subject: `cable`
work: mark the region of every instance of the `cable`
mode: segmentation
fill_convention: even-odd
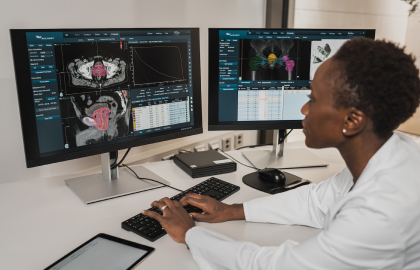
[[[234,150],[238,150],[246,148],[253,148],[257,147],[264,146],[272,145],[272,143],[268,143],[270,144],[262,144],[254,145],[244,146],[236,149]]]
[[[185,192],[184,191],[173,187],[165,184],[156,180],[151,179],[147,178],[140,177],[136,174],[134,170],[131,169],[131,168],[124,164],[121,165],[125,167],[128,169],[132,172],[133,172],[136,177],[140,180],[147,180],[155,182],[161,184],[166,187],[168,187],[181,192]]]
[[[178,153],[193,153],[190,151],[182,149],[178,149]]]
[[[118,164],[114,164],[111,166],[111,170],[116,168],[116,167],[120,166],[128,154],[131,149],[132,148],[128,148],[126,152],[123,157]],[[117,155],[118,157],[118,154]]]
[[[281,142],[282,144],[283,142],[287,137],[293,130],[292,128],[285,136]]]
[[[264,146],[272,145],[272,143],[268,143],[270,144],[260,144],[256,145],[244,146],[236,149],[234,150],[238,150],[246,148],[253,148],[257,147]],[[293,130],[292,128],[279,143],[283,143],[284,141],[287,137]]]
[[[222,149],[218,148],[217,147],[216,151],[219,150],[233,160],[238,163],[244,166],[257,170],[257,171],[260,170],[260,169],[253,166],[250,166],[242,163],[238,161],[223,151]]]
[[[114,161],[112,165],[111,163],[111,168],[117,163],[118,157],[118,151],[116,151],[116,156]]]

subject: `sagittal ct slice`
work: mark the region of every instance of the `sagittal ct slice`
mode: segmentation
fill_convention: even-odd
[[[97,94],[93,93],[70,97],[61,101],[63,130],[65,137],[65,144],[67,148],[71,147],[88,145],[96,143],[110,141],[114,139],[128,136],[130,133],[129,128],[130,124],[131,100],[127,95],[128,91],[117,91],[104,94]]]

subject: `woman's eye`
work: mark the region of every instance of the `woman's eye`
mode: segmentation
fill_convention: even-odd
[[[313,99],[310,94],[307,95],[309,99],[309,101],[311,101],[312,103]]]

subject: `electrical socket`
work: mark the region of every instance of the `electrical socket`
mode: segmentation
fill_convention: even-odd
[[[217,141],[212,141],[208,143],[209,149],[210,150],[215,150],[221,147],[220,146],[219,140],[215,140]]]
[[[232,142],[231,137],[227,137],[222,139],[222,150],[224,151],[228,151],[232,150]]]
[[[194,147],[194,150],[195,152],[206,151],[206,145],[204,144],[200,144],[202,145],[198,145]]]
[[[244,145],[243,141],[244,137],[243,133],[238,134],[234,135],[234,139],[235,149],[242,147],[243,147],[243,143]]]

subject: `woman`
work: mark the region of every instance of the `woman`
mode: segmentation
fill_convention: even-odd
[[[165,198],[151,204],[160,208],[165,206],[162,217],[154,212],[144,211],[145,214],[159,221],[174,241],[187,244],[201,269],[404,269],[420,269],[420,147],[402,133],[392,131],[414,113],[419,104],[420,96],[419,70],[415,67],[413,58],[391,43],[366,39],[353,39],[343,45],[337,53],[319,67],[311,84],[312,90],[309,102],[302,107],[302,113],[306,116],[303,123],[307,146],[313,148],[337,147],[348,167],[318,185],[312,184],[283,193],[250,201],[243,204],[227,205],[205,196],[190,193],[178,203]],[[318,235],[300,244],[289,240],[277,247],[261,247],[251,243],[235,241],[223,235],[195,225],[194,221],[219,222],[246,219],[247,221],[305,225],[323,229]],[[188,204],[201,208],[206,214],[192,214],[192,219],[181,206]],[[291,204],[297,205],[301,211],[291,211],[286,207]]]

